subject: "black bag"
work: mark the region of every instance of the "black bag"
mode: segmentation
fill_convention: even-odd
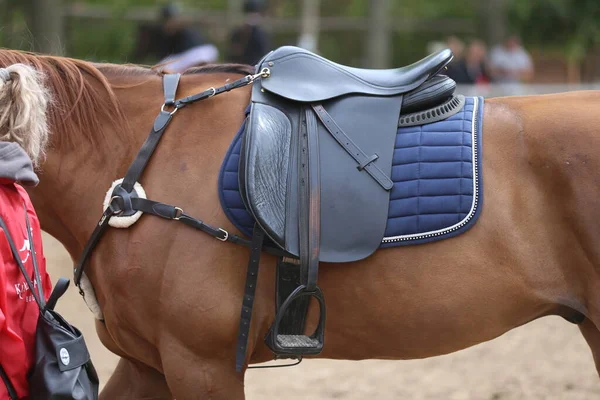
[[[0,226],[3,230],[10,246],[14,257],[40,310],[36,331],[36,344],[34,365],[29,375],[30,400],[98,400],[99,381],[96,371],[91,361],[89,353],[83,337],[80,331],[69,323],[59,314],[54,309],[57,301],[66,291],[69,285],[69,280],[65,278],[60,278],[46,304],[35,249],[28,216],[26,211],[25,215],[37,289],[37,293],[35,287],[27,273],[13,240],[4,221],[0,217]],[[17,400],[16,393],[0,365],[0,375],[7,386],[9,395],[13,400]]]

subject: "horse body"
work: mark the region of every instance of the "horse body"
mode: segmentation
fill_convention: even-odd
[[[593,130],[599,123],[600,95],[594,92],[486,100],[483,134],[484,206],[478,224],[461,236],[429,244],[380,250],[365,260],[350,264],[322,265],[319,282],[327,298],[326,346],[320,357],[357,360],[370,358],[401,359],[422,358],[453,352],[493,338],[543,315],[558,314],[580,325],[595,354],[600,351],[599,251],[598,207],[600,161],[596,154],[600,140]],[[104,323],[97,324],[102,343],[123,358],[102,394],[106,398],[204,398],[243,399],[243,375],[234,371],[235,346],[248,252],[246,248],[222,243],[182,225],[145,216],[130,229],[111,229],[93,254],[87,271],[104,315]],[[149,74],[137,75],[103,67],[132,133],[112,129],[108,120],[102,145],[83,139],[75,146],[52,146],[42,167],[41,185],[30,193],[45,230],[62,242],[75,260],[79,256],[100,215],[102,199],[112,180],[122,177],[142,143],[161,104],[161,77]],[[152,199],[176,205],[213,225],[236,231],[221,210],[217,192],[217,176],[223,156],[243,118],[243,111],[249,100],[249,90],[241,89],[179,110],[140,181]],[[250,339],[249,363],[268,361],[272,356],[262,341],[274,317],[274,259],[264,255],[260,271]],[[183,76],[180,97],[236,79],[238,75],[220,72]],[[106,90],[95,78],[86,76],[99,91]],[[316,310],[311,310],[309,321],[316,325]],[[54,132],[50,142],[66,132]]]

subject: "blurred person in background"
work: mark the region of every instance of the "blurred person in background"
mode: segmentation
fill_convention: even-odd
[[[245,0],[244,7],[245,20],[243,25],[233,30],[230,37],[229,52],[227,57],[229,62],[251,65],[257,64],[259,60],[271,50],[270,45],[270,36],[260,25],[262,21],[262,17],[265,7],[264,2],[259,0]]]
[[[458,60],[462,59],[465,47],[465,46],[464,42],[457,37],[455,36],[449,36],[446,40],[446,47],[449,48],[452,52],[454,56],[454,60]]]
[[[519,37],[512,35],[505,40],[503,44],[498,46],[493,49],[490,55],[490,66],[492,75],[495,81],[502,83],[517,83],[533,79],[533,64],[530,56],[526,50],[522,47]]]
[[[459,84],[488,84],[491,80],[490,75],[488,72],[486,57],[487,53],[487,49],[485,43],[480,40],[472,40],[469,44],[463,58],[452,62],[446,74]]]
[[[171,72],[182,72],[191,67],[216,62],[219,55],[218,49],[212,44],[207,42],[199,32],[187,26],[181,18],[181,10],[173,2],[161,7],[159,15],[159,26],[156,30],[145,27],[141,27],[140,35],[133,58],[137,61],[145,59],[150,55],[160,60],[158,64],[168,64],[163,68]]]

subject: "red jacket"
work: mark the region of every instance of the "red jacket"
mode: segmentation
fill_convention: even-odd
[[[27,377],[34,360],[34,336],[39,313],[39,309],[19,268],[13,257],[8,243],[5,237],[0,237],[0,363],[8,375],[20,398],[29,396]],[[0,215],[5,222],[18,249],[28,273],[35,285],[31,252],[26,229],[25,212],[26,207],[33,232],[33,237],[45,298],[49,297],[52,287],[50,278],[46,271],[46,262],[42,248],[42,239],[39,221],[26,191],[19,185],[5,178],[0,178]],[[0,400],[9,399],[6,387],[0,378]],[[0,228],[0,236],[4,235]]]

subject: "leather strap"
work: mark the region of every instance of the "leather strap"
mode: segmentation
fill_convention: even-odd
[[[4,220],[0,216],[0,227],[4,232],[8,243],[12,253],[13,257],[19,268],[41,312],[45,306],[45,299],[39,297],[38,293],[36,293],[35,287],[21,259],[21,257],[12,237],[6,225]],[[32,250],[32,256],[34,254]],[[36,275],[34,270],[34,276]]]
[[[87,261],[90,256],[92,251],[96,246],[102,236],[109,225],[110,218],[114,213],[110,206],[104,211],[104,212],[100,220],[91,235],[86,244],[78,262],[74,270],[74,283],[79,288],[82,275]],[[83,292],[80,288],[80,294],[83,295]]]
[[[320,207],[321,203],[320,192],[320,171],[318,125],[313,112],[307,107],[302,123],[303,132],[299,135],[300,143],[299,147],[300,153],[299,158],[300,162],[299,215],[299,248],[302,278],[302,283],[306,285],[308,291],[316,290],[319,264],[320,232]]]
[[[146,167],[162,136],[172,118],[172,114],[162,110],[157,117],[154,125],[149,135],[139,151],[138,154],[128,170],[121,185],[127,192],[131,192],[135,183],[138,181],[142,173]]]
[[[164,105],[169,106],[175,106],[174,110],[170,112],[162,109],[156,118],[150,133],[127,172],[120,187],[130,194],[134,185],[140,178],[173,116],[178,109],[195,102],[238,88],[251,84],[258,77],[248,76],[215,89],[211,88],[198,94],[186,97],[180,100],[175,100],[180,74],[168,74],[163,76],[163,89],[165,98]],[[120,211],[116,202],[106,209],[86,244],[74,271],[74,282],[79,287],[82,274],[88,259],[108,226],[109,219]],[[250,242],[233,235],[228,235],[225,230],[213,228],[191,217],[182,215],[181,221],[193,227],[204,231],[223,240],[222,236],[227,235],[227,241],[249,246]],[[172,219],[173,213],[179,211],[166,208],[161,203],[154,202],[154,204],[146,203],[140,201],[137,206],[147,208],[143,211],[166,218]]]
[[[376,155],[369,156],[361,150],[334,120],[321,104],[314,104],[312,107],[327,130],[346,152],[357,162],[359,170],[363,169],[383,188],[388,191],[392,189],[393,183],[389,177],[373,162],[379,157]]]
[[[8,393],[10,400],[19,400],[16,391],[14,387],[10,381],[7,374],[3,368],[1,364],[0,367],[0,376],[4,382],[7,388]]]
[[[177,90],[181,74],[167,74],[163,76],[164,104],[168,106],[174,105],[175,103],[176,92]]]
[[[256,287],[260,262],[261,251],[264,239],[264,232],[257,223],[254,227],[246,280],[241,313],[238,337],[236,349],[236,371],[241,373],[246,363],[246,354],[255,294]]]
[[[189,96],[179,100],[174,103],[179,108],[197,101],[206,99],[207,98],[242,87],[246,86],[253,82],[254,78],[247,76],[230,83],[222,86],[218,88],[211,88],[198,94]]]
[[[24,206],[25,210],[25,218],[31,255],[32,255],[32,262],[34,269],[34,277],[36,281],[37,285],[39,298],[44,302],[45,298],[43,287],[41,280],[41,276],[39,267],[37,259],[37,253],[35,249],[35,245],[34,240],[32,235],[32,231],[29,218],[27,211],[26,206]]]
[[[54,310],[54,309],[59,298],[63,296],[66,292],[69,286],[70,282],[68,279],[61,277],[55,285],[53,290],[46,304],[46,310]]]
[[[157,117],[150,133],[127,172],[120,187],[130,194],[134,185],[139,179],[157,146],[170,121],[171,121],[173,114],[162,110]],[[83,272],[88,259],[108,226],[109,219],[118,212],[111,203],[104,212],[101,218],[85,246],[76,268],[74,270],[74,283],[79,287]],[[168,74],[163,77],[163,87],[165,95],[165,103],[168,103],[170,98],[174,98],[179,80],[179,76],[170,76],[180,74]],[[79,292],[83,295],[81,288]]]

